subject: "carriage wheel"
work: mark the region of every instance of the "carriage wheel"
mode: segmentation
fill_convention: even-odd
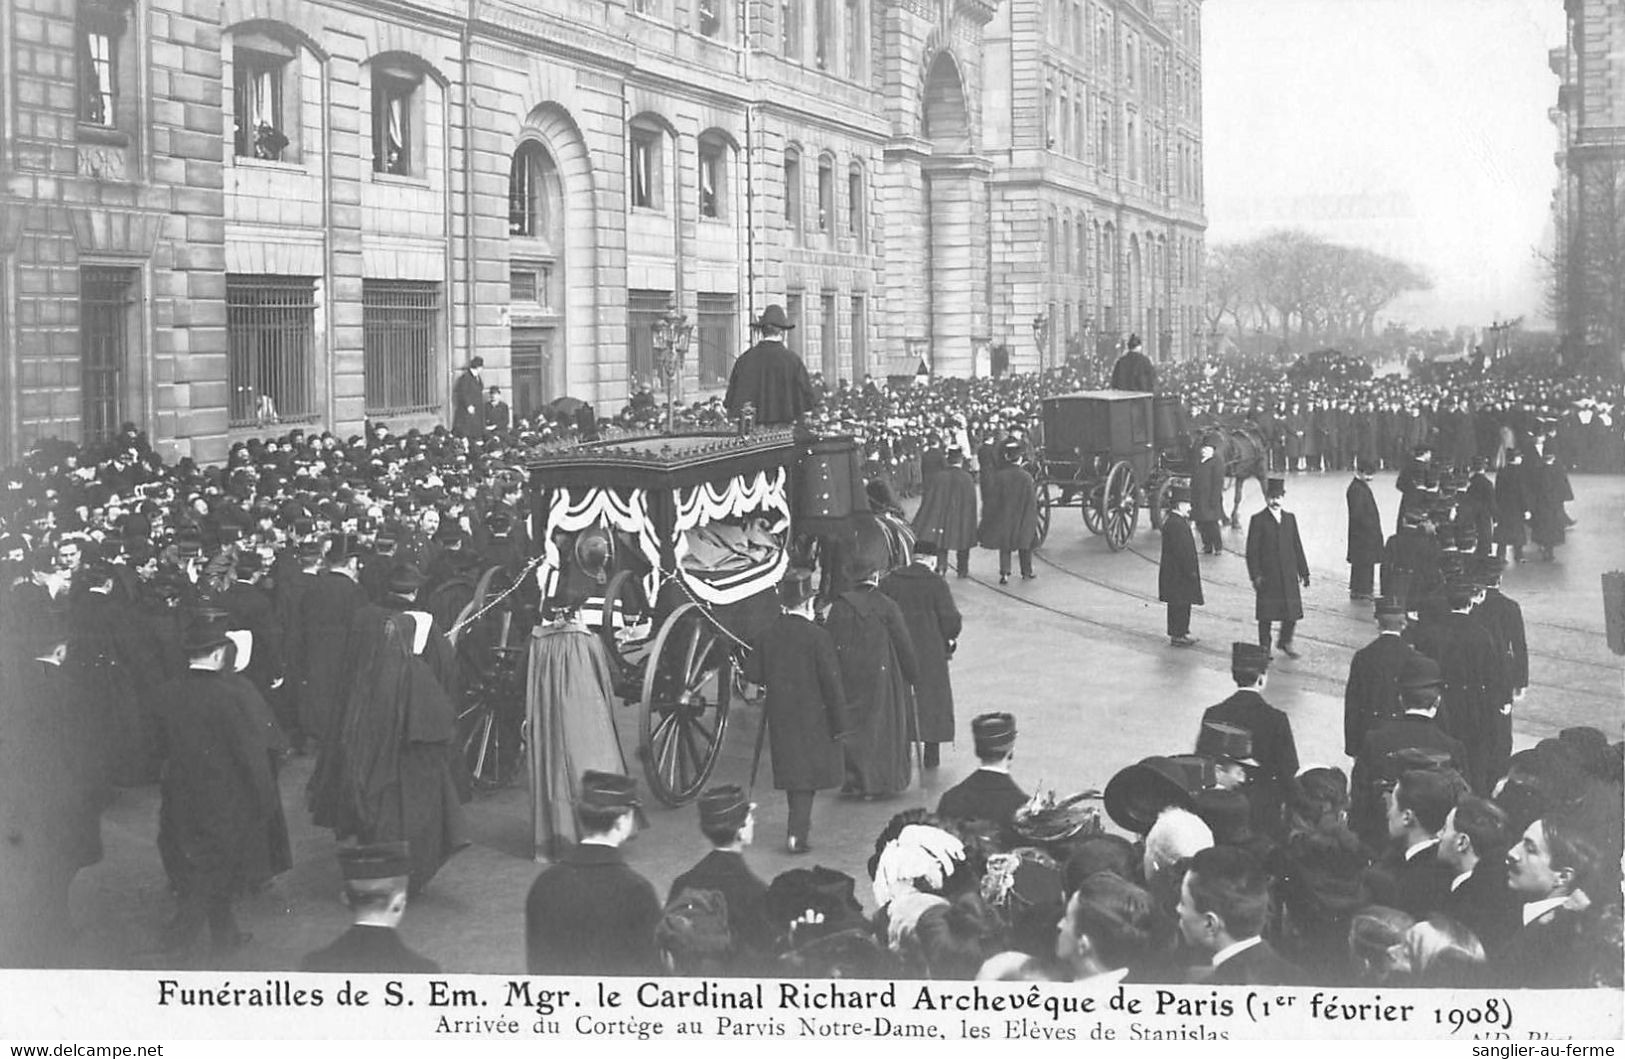
[[[679,806],[700,792],[719,757],[728,722],[733,688],[733,660],[730,645],[694,602],[677,607],[664,621],[648,656],[643,682],[640,756],[652,792],[664,805]]]
[[[637,667],[632,655],[640,641],[629,641],[616,634],[643,619],[645,606],[640,583],[634,571],[624,569],[614,574],[605,586],[603,607],[595,630],[616,670],[617,687],[634,679]]]
[[[1112,551],[1123,550],[1134,531],[1137,523],[1139,506],[1133,469],[1126,461],[1119,461],[1111,468],[1102,491],[1101,517],[1107,542]]]
[[[1102,513],[1104,505],[1105,482],[1090,485],[1081,508],[1084,523],[1092,534],[1099,535],[1105,532],[1105,523]]]
[[[1149,499],[1148,516],[1151,526],[1160,532],[1167,513],[1171,505],[1170,497],[1176,480],[1171,476],[1165,476],[1152,492]]]
[[[522,678],[518,676],[518,660],[505,659],[506,665],[499,664],[490,675],[478,674],[465,694],[464,705],[457,718],[457,747],[474,788],[483,791],[496,790],[511,784],[519,773],[525,750]]]
[[[1035,495],[1037,510],[1037,535],[1034,547],[1041,547],[1045,542],[1050,529],[1052,512],[1052,499],[1050,493],[1050,485],[1046,482],[1038,482],[1035,489]]]

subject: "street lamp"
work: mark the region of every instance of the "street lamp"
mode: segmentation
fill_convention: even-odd
[[[683,366],[692,336],[693,326],[679,310],[675,295],[669,301],[665,314],[654,322],[651,326],[657,368],[664,386],[667,406],[666,432],[672,432],[674,424],[674,391],[681,377]]]
[[[1047,346],[1050,324],[1046,310],[1041,310],[1033,319],[1031,325],[1038,354],[1040,372],[1045,369],[1045,353]]]

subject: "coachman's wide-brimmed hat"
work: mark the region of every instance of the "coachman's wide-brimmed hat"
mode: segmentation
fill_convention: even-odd
[[[757,322],[757,328],[775,328],[781,330],[791,330],[796,327],[789,319],[782,305],[774,303],[768,306]]]

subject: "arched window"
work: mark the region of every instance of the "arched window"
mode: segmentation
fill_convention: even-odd
[[[787,226],[794,236],[799,237],[803,223],[802,197],[801,152],[796,146],[790,146],[785,149],[783,170],[784,190],[784,218]]]
[[[847,185],[847,234],[856,241],[857,247],[861,249],[866,244],[866,195],[863,169],[854,162],[849,169]]]
[[[1046,262],[1049,273],[1053,274],[1056,262],[1056,244],[1057,234],[1055,217],[1052,215],[1047,218],[1045,245]]]
[[[1062,237],[1060,255],[1060,271],[1064,273],[1069,271],[1072,255],[1072,226],[1069,214],[1062,221],[1061,227]]]
[[[699,214],[701,218],[712,220],[729,220],[731,215],[733,145],[725,134],[717,130],[707,130],[698,138],[698,174]]]
[[[509,207],[509,233],[514,236],[533,237],[544,235],[549,229],[544,181],[550,161],[541,145],[533,140],[522,143],[512,157],[510,168]]]
[[[666,161],[666,130],[659,120],[650,115],[640,115],[631,120],[628,133],[629,149],[629,194],[631,206],[636,209],[661,210],[665,209]]]
[[[296,35],[277,26],[258,23],[231,32],[229,46],[233,97],[234,151],[235,157],[298,163],[301,155],[302,48]]]

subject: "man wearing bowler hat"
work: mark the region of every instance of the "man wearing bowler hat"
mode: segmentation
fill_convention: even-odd
[[[944,793],[937,808],[938,816],[984,827],[989,834],[1001,839],[1001,844],[1009,844],[1014,813],[1030,799],[1009,774],[1016,734],[1016,722],[1012,714],[997,712],[979,715],[971,723],[974,751],[980,763],[978,768],[959,783]]]
[[[532,974],[567,975],[653,975],[661,970],[654,932],[663,912],[653,886],[626,863],[619,849],[637,829],[636,814],[640,807],[633,780],[623,775],[588,769],[582,776],[577,810],[581,836],[577,844],[536,878],[525,901],[527,970]]]
[[[1389,597],[1382,597],[1375,602],[1375,619],[1379,631],[1375,639],[1354,654],[1345,688],[1345,753],[1352,758],[1359,754],[1366,733],[1379,724],[1400,714],[1400,677],[1417,653],[1404,637],[1407,619],[1403,602]]]
[[[331,944],[304,957],[300,969],[309,972],[387,973],[440,973],[440,965],[410,949],[400,938],[398,929],[407,905],[411,865],[406,842],[388,842],[340,849],[338,857],[345,886],[345,900],[355,920],[352,926]]]
[[[756,324],[760,339],[740,356],[733,366],[724,402],[729,415],[736,420],[742,418],[746,404],[754,406],[755,423],[764,426],[791,425],[819,402],[803,360],[786,347],[786,333],[794,328],[781,305],[776,303],[768,306]]]
[[[707,789],[698,800],[700,827],[713,849],[693,867],[673,881],[668,894],[668,904],[686,890],[713,890],[724,896],[732,945],[729,970],[741,974],[763,969],[773,953],[775,934],[766,915],[766,885],[748,866],[742,852],[754,839],[756,806],[738,784],[724,784]]]
[[[1172,646],[1186,648],[1199,642],[1190,635],[1191,607],[1204,604],[1199,563],[1188,517],[1191,492],[1185,485],[1176,483],[1170,490],[1170,507],[1164,519],[1161,534],[1161,558],[1159,566],[1159,600],[1167,605],[1167,632]]]
[[[253,685],[228,669],[231,644],[223,611],[191,616],[181,642],[189,663],[185,672],[159,687],[155,696],[166,754],[161,790],[158,844],[178,894],[179,908],[163,939],[162,950],[176,954],[189,949],[207,922],[215,953],[231,952],[251,939],[237,927],[232,907],[232,896],[264,862],[267,827],[279,796],[270,770],[269,747],[263,730],[253,719],[270,713]]]
[[[1199,748],[1211,724],[1228,725],[1249,734],[1251,755],[1257,765],[1248,772],[1255,820],[1260,830],[1273,837],[1279,828],[1283,798],[1288,782],[1297,774],[1299,762],[1291,724],[1286,715],[1269,704],[1262,695],[1270,662],[1269,650],[1254,644],[1233,643],[1231,672],[1238,691],[1205,711],[1198,737]]]
[[[1309,588],[1310,573],[1294,515],[1284,510],[1285,479],[1271,476],[1266,485],[1266,508],[1253,516],[1250,522],[1246,548],[1248,572],[1256,593],[1256,614],[1259,644],[1267,655],[1270,648],[1272,623],[1280,622],[1277,645],[1288,657],[1297,658],[1299,653],[1293,648],[1294,625],[1304,616],[1299,588]]]

